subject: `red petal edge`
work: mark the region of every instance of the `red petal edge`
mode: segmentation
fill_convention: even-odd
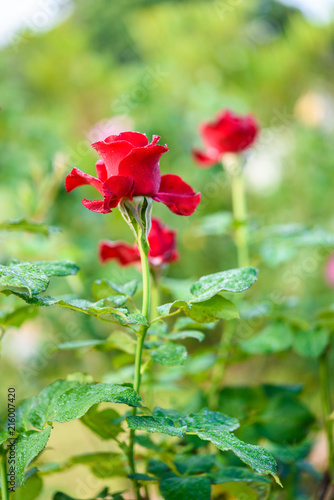
[[[173,174],[162,175],[159,193],[153,199],[158,202],[164,203],[174,214],[185,216],[189,216],[194,212],[200,201],[201,197],[200,193],[195,193],[191,187],[191,186],[184,182],[182,178]]]

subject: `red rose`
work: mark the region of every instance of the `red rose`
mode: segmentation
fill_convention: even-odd
[[[259,128],[255,119],[252,115],[238,116],[232,112],[228,111],[221,111],[213,122],[205,122],[200,127],[200,133],[206,146],[206,151],[202,152],[197,150],[193,150],[193,155],[194,159],[198,165],[205,168],[216,164],[221,158],[224,153],[238,153],[248,148],[255,140],[257,136]]]
[[[79,186],[88,184],[96,188],[102,196],[104,200],[82,200],[83,205],[94,212],[109,213],[112,208],[116,207],[122,198],[133,198],[133,196],[144,196],[151,197],[155,200],[166,204],[171,211],[180,215],[191,215],[200,201],[200,193],[195,193],[192,188],[176,175],[169,174],[161,176],[159,165],[159,161],[163,153],[168,151],[168,147],[157,144],[161,137],[155,135],[150,145],[145,134],[137,132],[124,132],[117,135],[111,135],[103,141],[99,141],[92,144],[102,159],[96,162],[97,178],[87,174],[75,168],[66,176],[65,187],[68,193]]]
[[[150,249],[148,256],[149,262],[151,266],[158,267],[164,264],[170,263],[178,259],[178,253],[176,250],[176,232],[166,227],[158,218],[152,218],[152,224],[148,239]],[[117,260],[122,266],[125,266],[134,263],[140,262],[140,254],[136,245],[132,246],[128,244],[121,242],[102,241],[99,246],[99,256],[102,263],[106,262],[113,259]]]

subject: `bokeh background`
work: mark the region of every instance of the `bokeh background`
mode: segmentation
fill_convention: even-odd
[[[189,151],[200,144],[197,125],[223,108],[256,114],[263,132],[248,158],[246,168],[248,203],[252,241],[252,261],[260,270],[258,284],[248,293],[253,301],[275,296],[277,302],[290,302],[299,313],[311,316],[317,308],[331,304],[334,292],[324,277],[325,264],[331,252],[330,245],[298,247],[287,236],[304,225],[334,232],[333,200],[334,116],[334,35],[330,2],[289,4],[271,0],[211,0],[203,1],[125,0],[113,3],[107,0],[49,0],[14,13],[15,7],[0,7],[9,14],[2,17],[0,63],[0,221],[24,218],[58,227],[50,236],[0,232],[0,260],[3,265],[13,258],[25,260],[73,259],[81,268],[79,275],[50,286],[50,295],[73,294],[90,299],[92,280],[104,278],[118,280],[139,275],[136,269],[99,264],[96,247],[101,239],[132,241],[132,236],[116,209],[112,215],[93,214],[81,206],[81,199],[93,195],[89,186],[66,195],[63,178],[75,166],[93,175],[97,154],[89,147],[92,141],[126,129],[160,135],[171,151],[161,159],[162,172],[178,173],[202,194],[202,204],[191,218],[176,217],[163,205],[155,204],[153,213],[178,231],[179,261],[166,270],[166,297],[181,295],[187,284],[201,275],[236,267],[236,253],[231,232],[231,204],[229,180],[219,165],[206,171],[195,167]],[[83,315],[48,309],[19,329],[8,330],[2,347],[1,386],[16,386],[20,400],[36,393],[45,385],[72,372],[88,372],[94,380],[129,381],[128,358],[122,354],[55,352],[51,348],[61,341],[93,337],[104,338],[109,332],[108,327]],[[259,357],[230,367],[226,378],[234,384],[257,383],[304,383],[303,397],[317,412],[318,398],[316,363],[292,355]],[[197,400],[193,380],[201,383],[212,360],[210,348],[219,340],[215,336],[195,351],[193,364],[179,377],[171,368],[167,377],[169,388],[161,386],[156,403],[161,405],[168,398],[178,405],[186,387],[189,401]],[[58,427],[43,460],[50,461],[98,448],[109,450],[109,445],[99,443],[77,422]],[[89,476],[82,465],[68,473],[48,477],[45,500],[60,482],[69,494],[87,496],[95,492],[99,484],[115,484]],[[267,226],[292,224],[278,235]],[[319,451],[320,470],[323,465]]]

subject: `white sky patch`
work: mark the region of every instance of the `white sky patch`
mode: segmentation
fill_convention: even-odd
[[[2,0],[0,11],[0,46],[3,46],[11,42],[15,39],[15,35],[23,29],[26,29],[31,32],[47,31],[67,17],[72,12],[73,8],[72,0],[14,0],[6,2]]]
[[[322,22],[326,23],[333,19],[334,9],[334,0],[279,0],[282,4],[293,6],[300,8],[311,21],[315,21]]]

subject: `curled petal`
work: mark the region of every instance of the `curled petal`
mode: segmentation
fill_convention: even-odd
[[[139,195],[152,197],[158,194],[161,179],[161,175],[159,165],[159,161],[162,154],[168,151],[167,146],[153,144],[143,148],[135,148],[119,164],[119,175],[129,176],[133,179],[135,184],[134,189],[134,196]]]
[[[121,140],[126,141],[133,145],[135,147],[143,147],[147,146],[149,142],[148,141],[146,134],[145,134],[138,132],[134,132],[131,131],[127,132],[123,132],[116,136],[110,136],[109,140],[112,138],[113,141],[119,141]]]
[[[98,179],[103,183],[107,180],[108,176],[107,174],[107,170],[104,162],[102,161],[104,160],[98,160],[96,163],[96,167],[97,175]]]
[[[90,185],[94,187],[102,194],[102,182],[98,179],[88,174],[87,174],[76,168],[73,168],[71,172],[66,176],[65,183],[65,188],[67,192],[70,192],[76,188],[83,185]]]
[[[109,178],[112,175],[117,175],[118,173],[120,161],[127,156],[133,148],[133,146],[131,143],[124,140],[117,140],[113,142],[109,142],[113,136],[111,136],[103,141],[99,141],[92,144],[92,146],[98,153],[102,159],[105,164]]]
[[[99,245],[99,257],[102,263],[104,263],[110,260],[116,260],[123,266],[125,266],[136,262],[140,262],[140,254],[138,248],[127,244],[122,242],[102,241]]]
[[[200,201],[200,193],[195,193],[191,187],[186,183],[179,176],[171,174],[162,175],[159,193],[153,197],[155,201],[162,202],[174,213],[179,215],[188,216],[192,214],[195,210]]]
[[[151,141],[150,145],[154,145],[157,144],[157,143],[160,139],[161,137],[157,135],[153,135],[152,139],[152,143]]]
[[[204,153],[198,150],[193,149],[192,153],[192,157],[193,155],[194,160],[199,166],[203,168],[207,168],[211,167],[216,164],[219,160],[220,156],[219,152],[215,150],[215,154],[208,153],[208,152]]]
[[[118,175],[109,178],[103,185],[103,194],[104,198],[105,208],[113,208],[117,206],[119,202],[122,198],[128,198],[132,199],[134,186],[134,181],[130,177]]]
[[[110,208],[106,208],[103,200],[90,200],[84,199],[83,198],[82,203],[85,207],[94,212],[106,214],[111,212]]]

